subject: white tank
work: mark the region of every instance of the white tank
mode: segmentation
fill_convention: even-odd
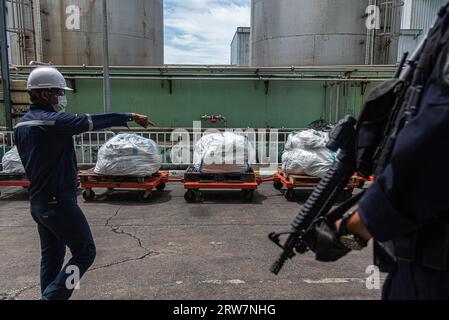
[[[365,14],[368,6],[372,3],[368,0],[252,0],[252,12],[251,25],[252,29],[251,48],[251,64],[256,67],[269,66],[316,65],[338,65],[365,64],[367,60],[367,43],[370,42],[369,35],[366,25],[366,18]],[[381,41],[378,37],[376,49],[382,55]],[[388,42],[389,50],[397,46],[397,39],[395,43]],[[395,62],[396,54],[388,54],[388,61],[392,56],[394,61],[385,62]],[[380,62],[380,58],[374,58],[374,62]],[[394,14],[401,13],[397,9]],[[399,26],[399,17],[397,25]]]
[[[103,23],[102,0],[40,0],[40,15],[42,35],[42,47],[43,61],[59,65],[102,65],[103,37]],[[115,66],[154,66],[163,65],[164,48],[163,41],[163,0],[108,0],[109,47],[110,65]],[[76,11],[71,6],[77,6],[80,12],[79,29],[76,28]]]

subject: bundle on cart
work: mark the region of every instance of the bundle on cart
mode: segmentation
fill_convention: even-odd
[[[142,177],[151,176],[158,172],[161,167],[162,161],[162,157],[157,145],[154,141],[135,134],[119,134],[110,140],[100,148],[98,155],[98,160],[94,172],[97,174],[111,176],[133,176]]]
[[[285,174],[302,175],[304,174],[316,177],[323,178],[331,167],[336,159],[336,154],[325,147],[329,139],[327,133],[314,130],[306,130],[308,131],[294,132],[289,135],[282,158],[282,169]]]
[[[24,174],[25,170],[20,158],[17,147],[13,147],[9,152],[5,153],[5,154],[2,159],[2,172],[9,174]]]
[[[218,132],[203,136],[196,144],[194,152],[193,166],[189,168],[185,173],[184,180],[184,186],[187,190],[185,196],[186,202],[201,202],[203,198],[201,190],[206,189],[241,190],[244,201],[251,201],[258,186],[255,173],[251,165],[255,163],[255,150],[247,137],[241,134],[230,132]]]
[[[248,172],[252,170],[251,165],[255,163],[255,150],[247,137],[245,136],[230,132],[218,132],[203,136],[197,143],[195,147],[193,161],[195,169],[199,172],[204,173],[218,173],[241,172]]]

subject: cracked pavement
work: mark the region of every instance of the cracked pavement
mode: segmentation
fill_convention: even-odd
[[[154,192],[152,203],[140,204],[136,192],[117,192],[108,198],[85,204],[80,196],[79,202],[90,224],[97,246],[97,257],[93,266],[81,281],[81,289],[75,292],[73,299],[185,299],[189,300],[270,299],[380,299],[381,290],[368,290],[365,285],[366,269],[372,262],[372,249],[354,253],[336,263],[326,264],[315,262],[311,253],[298,257],[287,263],[279,276],[274,276],[268,271],[271,264],[281,251],[268,240],[268,233],[282,229],[289,225],[301,206],[300,202],[287,202],[284,197],[269,184],[261,186],[252,204],[242,203],[239,192],[231,191],[205,191],[205,202],[200,204],[186,204],[183,197],[184,193],[182,185],[168,185],[164,192]],[[29,213],[26,192],[18,189],[2,188],[0,200],[0,299],[40,299],[39,274],[40,247],[36,227]]]

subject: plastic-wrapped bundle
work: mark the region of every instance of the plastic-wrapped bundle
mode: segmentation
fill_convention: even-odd
[[[255,162],[255,151],[247,137],[229,132],[220,132],[203,136],[197,143],[195,147],[193,162],[196,169],[197,170],[204,173],[218,173],[241,172],[247,172],[251,169],[251,165]]]
[[[285,151],[282,157],[282,168],[285,173],[290,174],[305,174],[316,177],[323,178],[331,167],[336,159],[336,154],[325,147],[329,139],[327,133],[314,130],[308,130],[301,132],[294,132],[288,136],[288,140],[285,147]]]
[[[297,174],[299,175],[304,174],[321,178],[325,178],[324,177],[335,161],[335,154],[326,148],[313,149],[309,151],[301,149],[296,149],[292,151],[285,151],[282,158],[282,168],[285,173],[290,174]]]
[[[3,172],[11,174],[24,174],[25,170],[20,158],[17,147],[13,147],[12,149],[3,156],[2,163]]]
[[[101,147],[98,154],[98,160],[94,171],[96,174],[114,176],[150,176],[158,172],[161,167],[162,161],[162,157],[156,144],[153,140],[144,138],[138,135],[132,134],[121,134],[114,137]]]
[[[325,148],[329,138],[327,133],[314,130],[307,130],[300,132],[292,132],[289,136],[287,141],[285,145],[285,150],[290,151],[297,149],[301,149],[305,150],[312,149]]]

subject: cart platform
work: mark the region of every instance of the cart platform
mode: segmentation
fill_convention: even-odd
[[[242,190],[242,197],[244,201],[251,202],[254,196],[254,191],[258,189],[260,182],[256,177],[255,173],[252,169],[247,172],[208,173],[200,172],[193,167],[189,167],[185,173],[184,180],[184,188],[187,189],[184,197],[187,202],[199,202],[203,200],[201,190],[211,189],[234,190]]]
[[[277,190],[281,190],[284,188],[286,188],[285,196],[288,201],[293,201],[295,197],[295,190],[312,191],[317,187],[321,179],[320,178],[307,175],[294,175],[285,173],[281,168],[274,175],[274,186]],[[357,176],[358,175],[354,175],[349,182],[345,191],[345,197],[350,197],[352,194],[354,189],[363,187],[364,184],[367,180]]]
[[[78,176],[82,187],[84,189],[83,194],[84,201],[91,201],[95,199],[95,193],[92,189],[107,189],[109,195],[117,189],[140,190],[142,191],[139,196],[139,200],[142,202],[150,202],[152,193],[154,189],[161,191],[165,189],[169,176],[168,172],[159,172],[151,176],[144,177],[128,176],[115,176],[97,175],[92,169],[85,171],[81,171]]]
[[[25,174],[17,173],[19,174],[0,172],[0,186],[3,187],[18,187],[27,188],[30,186],[30,182]]]

